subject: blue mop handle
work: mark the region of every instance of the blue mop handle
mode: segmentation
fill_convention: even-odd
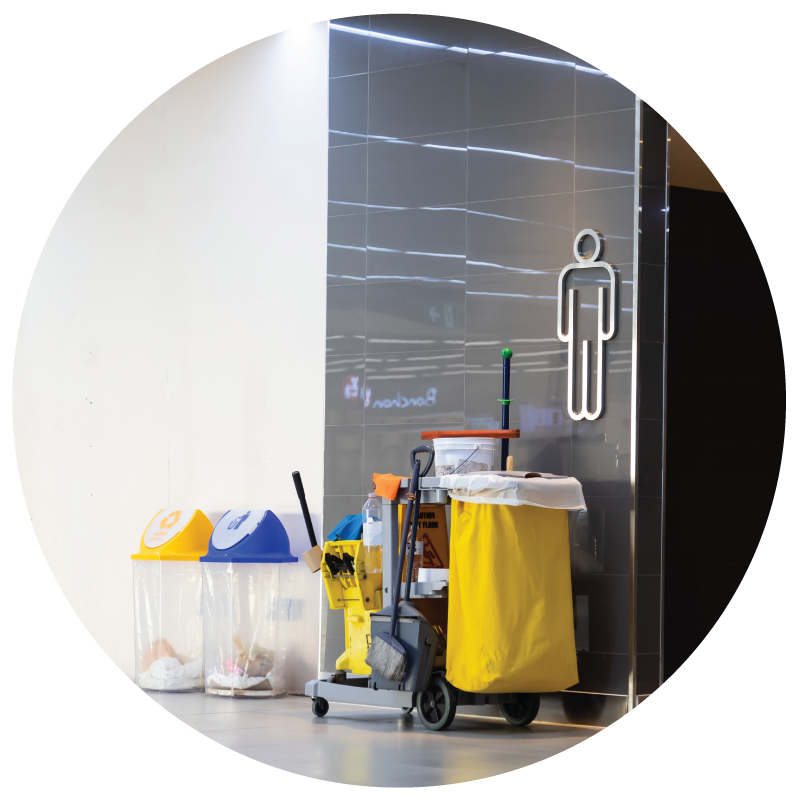
[[[510,399],[510,360],[513,355],[511,348],[504,348],[501,354],[503,361],[502,394],[502,398],[498,400],[501,404],[501,430],[509,430],[510,426],[509,419],[509,405],[514,401]],[[509,439],[501,439],[501,470],[506,471],[507,463],[509,444]]]

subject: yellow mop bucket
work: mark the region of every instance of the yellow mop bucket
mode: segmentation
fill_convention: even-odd
[[[525,505],[503,505],[453,500],[451,509],[450,572],[448,619],[449,634],[446,661],[446,679],[459,690],[482,693],[532,693],[560,691],[578,683],[573,619],[567,510]]]

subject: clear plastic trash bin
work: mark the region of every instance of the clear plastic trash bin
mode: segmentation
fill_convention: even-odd
[[[134,635],[135,679],[140,688],[159,691],[190,691],[203,689],[203,668],[202,584],[199,557],[206,553],[213,526],[203,512],[198,510],[161,510],[150,522],[142,537],[139,551],[131,556],[134,582]]]
[[[273,512],[261,510],[233,510],[226,513],[215,526],[206,554],[202,558],[205,681],[206,693],[225,696],[276,697],[287,693],[287,650],[292,637],[290,626],[293,622],[292,599],[293,579],[298,558],[291,554],[288,536],[281,522]]]

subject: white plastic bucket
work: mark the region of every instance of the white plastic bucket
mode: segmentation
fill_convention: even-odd
[[[490,438],[439,438],[433,440],[436,466],[436,477],[451,474],[463,474],[492,470],[494,457],[495,440]]]

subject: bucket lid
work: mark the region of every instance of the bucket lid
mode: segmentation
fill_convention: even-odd
[[[196,561],[206,553],[213,526],[205,514],[198,509],[182,510],[161,509],[154,517],[148,525],[141,539],[139,551],[130,557],[134,560]]]
[[[288,536],[283,525],[275,514],[268,510],[229,510],[219,521],[215,527],[208,543],[208,553],[200,557],[201,562],[268,563],[298,562],[298,558],[291,554]]]
[[[520,438],[520,429],[498,430],[476,430],[427,431],[422,431],[421,436],[422,440],[427,440],[445,438],[480,438],[503,439]]]

